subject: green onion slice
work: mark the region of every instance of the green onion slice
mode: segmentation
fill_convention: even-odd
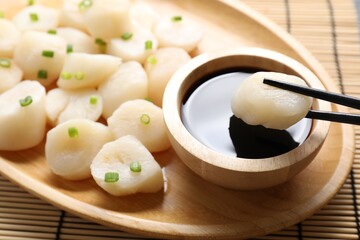
[[[47,75],[48,75],[46,70],[39,70],[38,73],[38,78],[41,79],[47,79]]]
[[[173,16],[171,19],[172,22],[178,22],[182,21],[182,16]]]
[[[96,37],[95,42],[99,47],[100,52],[105,53],[106,51],[107,43],[103,40],[99,38],[97,38]]]
[[[74,78],[75,76],[75,79],[79,80],[83,80],[85,77],[85,73],[80,71],[78,71],[77,73],[76,71]]]
[[[104,181],[108,183],[116,182],[119,181],[119,173],[115,172],[106,172],[104,177]]]
[[[71,72],[67,72],[63,71],[60,75],[62,79],[67,80],[71,79],[72,77],[72,73]]]
[[[34,5],[35,1],[33,0],[28,0],[28,5],[30,6]]]
[[[38,22],[39,19],[38,14],[34,13],[30,13],[29,16],[31,21],[34,22]]]
[[[78,134],[78,129],[75,127],[69,127],[68,129],[68,133],[69,137],[74,138],[78,137],[79,133]]]
[[[25,107],[30,105],[33,101],[32,97],[30,96],[25,97],[24,99],[20,99],[19,102],[21,107]]]
[[[1,11],[0,12],[0,18],[5,18],[5,13]]]
[[[147,97],[143,99],[147,101],[148,101],[152,103],[153,103],[153,101],[150,97]]]
[[[152,55],[147,58],[147,62],[154,65],[155,64],[157,63],[157,58],[153,55]]]
[[[98,101],[98,97],[96,96],[90,96],[89,103],[92,105],[96,105]]]
[[[46,32],[49,34],[57,35],[55,34],[57,34],[57,30],[55,29],[51,29]]]
[[[96,44],[102,46],[106,46],[107,44],[105,41],[100,38],[96,38],[95,41]]]
[[[80,10],[84,10],[89,8],[91,7],[93,3],[92,0],[84,0],[80,2],[78,6]]]
[[[127,32],[123,34],[122,33],[121,38],[124,40],[128,40],[132,38],[133,34],[134,33],[128,32]]]
[[[153,42],[151,40],[147,40],[145,43],[145,50],[151,50],[153,47]]]
[[[11,61],[8,59],[0,59],[0,67],[6,68],[10,68],[11,66]]]
[[[130,170],[133,172],[137,172],[135,173],[141,172],[142,168],[141,169],[141,165],[139,161],[135,161],[137,162],[132,162],[130,165]]]
[[[73,51],[73,45],[72,44],[68,44],[67,47],[67,53],[72,53]]]
[[[147,114],[142,114],[140,117],[140,122],[145,125],[148,125],[149,124],[151,119],[149,115]]]
[[[50,58],[53,58],[55,53],[54,52],[54,51],[49,50],[45,50],[43,51],[42,52],[42,56]]]

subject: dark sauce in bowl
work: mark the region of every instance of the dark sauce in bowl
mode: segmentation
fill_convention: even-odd
[[[183,123],[189,132],[200,142],[210,148],[218,152],[231,156],[236,156],[242,158],[263,158],[276,156],[287,152],[295,148],[300,144],[304,142],[310,132],[312,121],[304,118],[286,130],[280,130],[268,129],[260,125],[256,126],[248,125],[240,119],[234,117],[231,108],[231,99],[235,91],[241,82],[255,71],[240,70],[217,74],[202,79],[189,90],[183,101],[181,111],[181,115]]]

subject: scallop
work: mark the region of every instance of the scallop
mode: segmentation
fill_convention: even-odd
[[[138,29],[132,32],[126,32],[120,37],[111,39],[108,44],[106,49],[106,53],[112,55],[120,57],[124,61],[137,61],[141,63],[144,63],[148,56],[152,54],[156,50],[158,46],[158,42],[154,35],[150,31],[141,29]]]
[[[17,28],[11,21],[4,19],[0,19],[0,57],[12,58],[15,47],[20,38],[21,34],[19,30]]]
[[[56,35],[50,34],[43,32],[29,31],[23,34],[16,47],[14,53],[14,59],[15,61],[23,71],[25,79],[37,80],[46,87],[51,84],[58,78],[64,64],[66,53],[66,41],[62,38]]]
[[[101,0],[93,0],[92,6],[84,13],[84,21],[88,31],[89,31],[94,38],[99,38],[105,40],[118,37],[127,32],[131,32],[132,26],[129,16],[130,1],[126,0],[109,0],[105,1]]]
[[[263,81],[266,78],[300,85],[307,86],[305,81],[298,77],[281,73],[273,72],[257,72],[243,81],[233,95],[231,102],[231,107],[234,115],[250,125],[262,125],[268,128],[284,130],[305,117],[312,105],[312,98],[299,94],[284,90],[264,84]]]
[[[122,64],[113,75],[104,82],[100,84],[98,90],[101,95],[103,99],[103,116],[106,118],[110,117],[115,110],[123,103],[129,100],[140,99],[145,99],[148,95],[148,82],[146,73],[140,63],[134,61],[130,61]]]
[[[38,145],[43,139],[45,135],[46,122],[45,103],[45,89],[42,85],[35,81],[26,80],[19,83],[14,87],[0,95],[0,150],[24,150]]]
[[[88,88],[94,88],[103,82],[109,77],[117,70],[121,63],[121,59],[117,57],[101,54],[74,53],[71,53],[66,56],[65,62],[62,70],[61,75],[57,83],[60,88],[68,90],[74,90]]]
[[[147,100],[138,99],[136,100],[131,100],[124,103],[108,118],[108,125],[117,139],[126,135],[132,135],[141,141],[150,152],[158,152],[166,150],[170,147],[170,143],[168,139],[164,121],[162,109]]]
[[[72,119],[81,118],[97,121],[100,117],[102,113],[103,107],[102,98],[98,91],[94,89],[87,89],[75,91],[64,90],[59,88],[51,89],[47,94],[46,99],[46,111],[49,122],[53,125],[56,125]]]
[[[24,8],[15,15],[13,19],[14,24],[18,27],[19,30],[24,31],[30,30],[43,31],[47,31],[54,28],[58,27],[59,21],[59,11],[53,8],[48,7],[41,5],[32,5]]]
[[[59,22],[59,26],[64,27],[69,27],[77,29],[83,32],[87,32],[87,28],[86,28],[83,15],[86,11],[88,9],[84,8],[81,8],[79,4],[81,4],[82,0],[64,0],[64,2],[60,10]],[[91,1],[88,2],[91,3]]]
[[[91,177],[90,165],[93,160],[105,143],[113,141],[113,136],[110,130],[103,124],[86,119],[73,119],[58,125],[49,131],[48,130],[45,146],[45,155],[48,165],[54,174],[55,174],[69,180],[82,180]]]
[[[193,21],[186,17],[178,15],[160,19],[154,28],[154,33],[157,38],[159,42],[160,47],[178,47],[182,48],[188,52],[193,51],[197,46],[201,39],[202,39],[203,33],[200,27]]]
[[[19,68],[15,62],[10,59],[2,58],[0,58],[0,93],[2,93],[10,89],[19,83],[22,79],[23,74],[21,69]]]
[[[96,183],[104,190],[112,195],[121,196],[132,194],[140,192],[145,193],[149,193],[156,192],[162,189],[164,185],[164,181],[162,171],[160,166],[151,154],[140,141],[133,136],[130,135],[124,136],[112,142],[106,143],[94,159],[91,165],[91,173]]]
[[[67,27],[64,27],[56,29],[56,33],[61,37],[65,39],[67,43],[67,48],[68,52],[80,52],[92,54],[96,54],[100,53],[98,46],[95,43],[94,39],[85,33],[79,30],[73,28]]]
[[[168,82],[174,73],[183,65],[191,59],[190,55],[184,50],[180,48],[161,48],[156,51],[153,55],[149,56],[145,64],[145,69],[147,73],[149,82],[149,96],[156,105],[162,106],[162,101],[165,88]]]

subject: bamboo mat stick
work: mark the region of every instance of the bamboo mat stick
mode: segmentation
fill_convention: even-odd
[[[52,227],[44,226],[29,225],[19,224],[13,225],[15,224],[0,223],[0,229],[15,230],[20,231],[39,232],[47,232],[49,233],[56,232],[56,228]]]
[[[26,225],[35,226],[40,226],[57,227],[58,225],[58,221],[40,221],[29,218],[27,219],[17,219],[13,218],[9,219],[10,218],[4,218],[0,217],[0,224]]]
[[[58,222],[59,220],[59,216],[38,215],[30,214],[24,214],[12,213],[8,213],[0,212],[0,218],[5,219],[11,219],[9,220],[16,219],[20,220],[23,219],[27,219],[43,221]]]
[[[21,238],[30,239],[37,239],[35,240],[44,239],[50,239],[54,240],[55,236],[55,234],[43,233],[39,232],[35,232],[31,233],[23,231],[4,230],[0,230],[0,235],[3,239],[3,236],[7,236],[12,237],[17,240]]]
[[[315,220],[318,221],[326,221],[330,222],[335,221],[345,222],[347,221],[354,222],[354,217],[352,216],[335,216],[329,215],[331,216],[325,216],[316,214],[314,215],[313,215],[304,221],[304,222],[309,221]]]
[[[60,211],[58,210],[52,210],[52,211],[40,209],[32,209],[20,208],[15,208],[1,207],[0,205],[0,212],[5,213],[17,214],[16,213],[24,214],[41,215],[41,216],[46,215],[58,216],[60,215]]]
[[[322,221],[316,221],[306,220],[302,222],[302,226],[307,226],[330,227],[350,228],[352,228],[356,227],[356,223],[354,222],[354,218],[352,218],[352,221],[342,222],[344,221],[330,221],[326,220]]]
[[[40,205],[49,206],[49,204],[45,203],[42,200],[34,198],[21,197],[17,196],[6,196],[0,195],[0,202],[5,202],[22,203],[36,204]]]
[[[0,202],[0,207],[17,208],[33,209],[44,210],[52,210],[57,211],[52,206],[44,204],[36,204],[22,203],[4,202]]]

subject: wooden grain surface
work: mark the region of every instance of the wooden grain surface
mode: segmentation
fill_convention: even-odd
[[[140,215],[150,217],[152,222],[163,218],[160,214],[152,214],[151,210],[157,207],[160,199],[162,209],[174,213],[171,215],[167,214],[165,220],[171,221],[173,232],[185,230],[190,233],[193,229],[204,234],[206,230],[216,231],[222,234],[227,233],[245,236],[250,233],[243,234],[238,232],[233,232],[229,227],[223,228],[219,227],[219,223],[230,223],[235,220],[244,222],[239,231],[243,231],[250,225],[256,228],[256,233],[264,234],[274,230],[271,226],[261,224],[273,222],[279,227],[285,227],[289,224],[291,219],[295,218],[297,222],[308,216],[305,207],[311,205],[322,205],[325,196],[332,192],[336,192],[341,184],[337,181],[338,185],[327,185],[320,194],[314,197],[314,193],[331,180],[340,176],[347,176],[346,168],[337,168],[343,153],[348,152],[343,158],[348,159],[352,157],[348,154],[352,149],[352,139],[346,138],[341,125],[334,124],[331,130],[330,137],[326,144],[328,150],[325,161],[316,162],[305,171],[303,179],[293,181],[288,185],[252,194],[246,194],[229,192],[200,181],[201,187],[193,182],[199,183],[199,179],[192,174],[188,174],[188,170],[182,165],[174,167],[173,151],[171,151],[159,157],[161,162],[174,172],[174,178],[169,180],[169,189],[167,193],[151,197],[149,202],[143,202],[134,197],[128,198],[116,203],[110,210],[121,211],[129,216],[127,220],[131,221],[130,228],[125,227],[120,229],[147,234],[139,229],[130,229],[144,226],[136,219]],[[1,219],[5,219],[8,214],[17,214],[17,219],[12,223],[2,223],[3,229],[1,233],[11,237],[16,235],[25,238],[31,237],[35,239],[42,238],[52,239],[56,237],[60,239],[60,233],[51,233],[49,229],[53,229],[51,219],[58,219],[64,223],[64,219],[68,219],[70,225],[63,226],[62,235],[64,239],[69,236],[87,239],[86,234],[92,233],[91,239],[102,239],[116,237],[118,233],[110,233],[110,229],[105,229],[90,224],[88,228],[103,229],[95,237],[96,230],[76,231],[77,227],[84,225],[84,221],[77,219],[71,215],[57,212],[57,210],[40,201],[29,198],[28,202],[24,199],[20,200],[15,196],[29,196],[19,190],[13,190],[12,186],[4,181],[3,190],[11,192],[10,196],[6,195],[3,199],[11,202],[11,204],[2,204],[3,213]],[[345,238],[356,237],[356,226],[351,228],[355,223],[353,209],[355,205],[351,204],[354,200],[347,197],[349,193],[354,192],[354,182],[357,178],[357,170],[356,166],[357,154],[355,154],[355,167],[345,185],[339,192],[340,199],[333,199],[323,212],[310,218],[306,224],[290,227],[286,230],[277,234],[275,240],[283,236],[287,238],[298,238],[299,232],[297,228],[301,228],[300,233],[306,233],[311,237],[337,236],[339,238]],[[45,190],[56,190],[53,197],[60,197],[66,205],[69,197],[64,197],[63,192],[71,197],[76,196],[76,191],[81,190],[78,194],[82,201],[108,208],[108,202],[114,200],[110,197],[104,197],[100,202],[96,197],[101,193],[92,189],[95,185],[91,183],[80,186],[82,184],[68,184],[58,179],[51,178],[49,172],[43,171],[43,159],[37,158],[37,154],[41,154],[43,150],[39,147],[29,152],[25,151],[18,154],[19,158],[29,158],[34,157],[35,163],[31,169],[36,178],[27,179],[30,192],[38,187],[43,191],[45,186],[37,183],[37,179],[46,182]],[[338,62],[329,59],[328,51],[334,41],[319,44],[315,52],[333,78],[335,83],[339,83],[339,76],[350,80],[343,86],[339,84],[341,92],[346,87],[347,92],[357,94],[356,69],[349,67],[339,75],[339,70],[335,67],[341,63],[353,63],[357,61],[356,52],[359,48],[353,48],[349,37],[336,39],[342,43],[337,56],[351,56]],[[244,38],[242,34],[247,33],[252,37],[254,32],[262,32],[261,28],[244,28],[234,33],[234,28],[230,27],[231,33],[226,33],[222,26],[228,27],[227,22],[221,22],[221,18],[243,20],[243,15],[233,16],[234,10],[230,7],[226,7],[224,15],[218,14],[220,18],[215,17],[220,25],[212,24],[208,25],[214,28],[213,36],[217,43],[221,43],[223,36],[233,37],[244,45],[250,44],[250,40]],[[283,11],[285,7],[284,2],[274,1],[272,4],[258,1],[252,6],[265,13],[274,14],[274,18],[294,33],[296,21],[289,25],[283,14],[275,14]],[[302,29],[298,30],[299,35],[312,30],[322,36],[312,42],[328,39],[328,31],[312,26],[314,21],[329,25],[328,20],[311,15],[313,19],[306,19]],[[175,224],[176,219],[186,219],[188,223],[199,224],[198,216],[203,214],[205,218],[217,217],[212,226],[197,228]],[[299,54],[292,52],[294,48],[283,47],[284,41],[280,41],[274,48],[278,51],[282,50],[295,58],[301,60],[303,56],[308,56],[307,52]],[[23,223],[18,220],[37,209],[42,213],[47,214],[46,219],[39,214],[34,217],[39,219],[37,223]],[[207,24],[211,20],[205,21],[209,15],[209,4],[203,7],[203,13],[196,12],[194,17]],[[307,8],[301,3],[294,1],[291,6],[293,19],[297,10],[303,10],[298,16],[304,16]],[[298,193],[301,189],[315,186],[313,190],[304,194],[299,198]],[[15,161],[16,169],[27,168],[27,162]],[[183,5],[186,13],[192,9],[191,1],[184,1]],[[174,199],[186,199],[186,205],[175,205]],[[331,224],[344,227],[332,235],[335,230],[329,230]],[[274,44],[284,38],[277,36],[267,38]],[[322,2],[313,4],[320,8],[327,5],[330,1],[320,1]],[[7,172],[7,174],[13,173],[24,178],[24,171],[17,171],[13,168],[14,172]],[[291,203],[305,203],[305,206],[300,204],[298,209],[290,210],[292,207]],[[315,231],[320,228],[322,220],[329,231]],[[205,42],[201,46],[205,49],[212,46],[211,41]],[[249,221],[253,215],[259,220],[259,215],[263,216],[258,222]],[[240,201],[234,202],[230,201],[234,193]],[[262,40],[257,39],[255,45],[264,46]],[[226,205],[218,201],[219,196],[223,196]],[[218,12],[219,3],[215,3],[213,11]],[[281,209],[285,214],[274,217],[274,212],[278,214]],[[320,179],[316,176],[323,173],[327,176]],[[15,210],[18,206],[28,210],[22,209],[20,213]],[[43,221],[50,223],[48,226],[40,226]],[[209,202],[202,202],[202,198],[211,198]],[[106,210],[107,215],[113,216],[114,212]],[[233,42],[227,42],[222,45],[233,46]],[[241,208],[238,202],[246,206],[246,210]],[[202,1],[196,1],[195,7],[202,3]],[[103,219],[92,219],[102,223]],[[123,237],[134,237],[125,233]],[[285,37],[285,45],[290,38]],[[51,189],[46,189],[46,184],[50,185]],[[27,231],[32,232],[32,235],[26,235]],[[215,35],[219,31],[224,35]],[[336,54],[330,57],[336,59]],[[192,214],[185,214],[190,210]],[[6,158],[8,153],[3,153]],[[72,208],[77,206],[72,203]],[[304,214],[298,214],[298,210]],[[317,11],[314,5],[314,12]],[[325,200],[330,200],[330,196]],[[65,210],[75,210],[65,208]],[[247,23],[247,19],[243,22]],[[184,179],[188,181],[180,181]],[[129,208],[131,202],[132,207]]]

